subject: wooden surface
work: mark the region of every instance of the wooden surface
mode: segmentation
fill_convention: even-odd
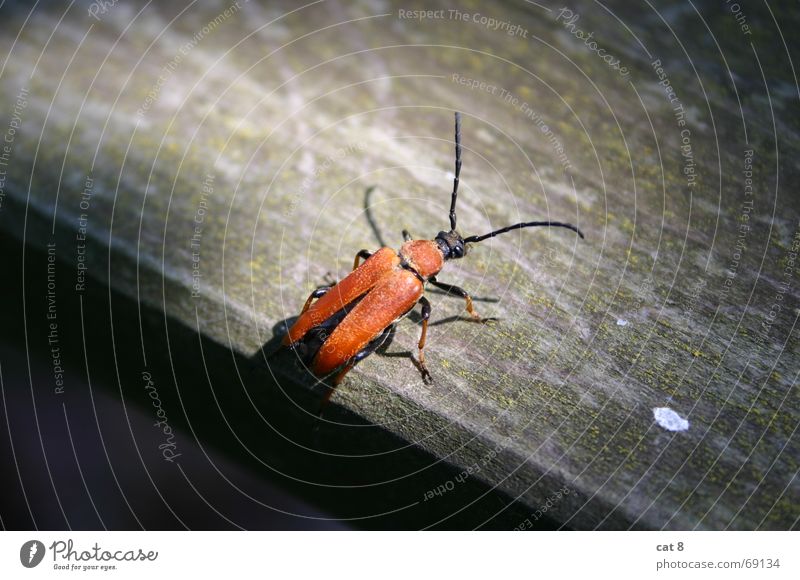
[[[545,511],[559,525],[576,528],[792,528],[800,517],[797,426],[798,278],[794,256],[799,244],[797,183],[797,83],[782,38],[769,11],[749,8],[750,35],[743,32],[732,13],[714,3],[610,9],[591,2],[574,3],[572,29],[557,5],[456,3],[466,21],[451,18],[402,19],[398,12],[431,5],[326,2],[295,9],[245,3],[224,18],[225,2],[165,7],[121,1],[95,21],[83,7],[39,10],[8,9],[0,37],[3,120],[24,89],[20,129],[15,133],[0,212],[2,227],[38,249],[55,239],[57,260],[68,266],[59,293],[70,301],[77,292],[81,215],[85,213],[87,285],[109,283],[113,289],[186,325],[274,376],[286,390],[310,388],[311,380],[288,356],[266,362],[261,346],[275,344],[314,286],[346,274],[358,249],[400,244],[403,227],[424,238],[446,228],[453,166],[453,110],[462,111],[464,152],[458,227],[467,236],[528,218],[571,221],[587,234],[583,242],[566,230],[517,231],[473,247],[467,259],[448,264],[438,279],[470,290],[481,315],[500,319],[486,328],[464,320],[463,302],[429,289],[433,312],[426,357],[436,384],[426,388],[410,358],[391,354],[415,352],[419,317],[405,320],[389,350],[357,365],[332,401],[519,502],[531,515]],[[578,26],[625,65],[628,75],[612,68],[571,32]],[[654,408],[669,407],[689,421],[688,431],[670,432],[654,421]],[[420,503],[446,500],[437,485],[417,490]],[[743,174],[748,150],[752,150],[752,195]],[[521,27],[492,30],[480,15]],[[672,103],[660,80],[657,59],[675,93]],[[184,344],[172,342],[170,356],[179,356]]]

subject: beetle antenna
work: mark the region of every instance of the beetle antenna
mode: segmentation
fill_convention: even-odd
[[[552,227],[561,227],[569,229],[575,232],[583,239],[584,235],[575,225],[552,221],[539,221],[535,222],[526,222],[508,226],[481,236],[471,236],[463,239],[464,243],[475,243],[480,242],[486,239],[494,237],[512,230],[530,227],[537,227],[541,226]]]
[[[461,145],[461,115],[459,112],[455,112],[455,167],[454,186],[451,198],[451,203],[449,215],[451,231],[456,230],[456,213],[455,211],[459,181],[459,177],[462,163],[461,158],[461,154],[462,150]]]

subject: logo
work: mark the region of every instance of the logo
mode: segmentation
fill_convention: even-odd
[[[33,568],[40,564],[45,555],[45,547],[43,543],[37,540],[30,540],[23,544],[20,550],[20,560],[22,565],[27,568]]]

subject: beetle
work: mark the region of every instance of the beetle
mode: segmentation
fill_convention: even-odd
[[[325,377],[336,371],[332,388],[328,390],[323,403],[327,401],[335,388],[355,365],[385,344],[394,331],[396,323],[420,303],[422,312],[422,327],[418,345],[418,365],[425,383],[431,383],[431,376],[425,364],[424,349],[432,306],[423,294],[426,283],[465,299],[466,312],[477,322],[487,322],[475,312],[471,296],[461,288],[438,281],[436,277],[448,260],[464,258],[470,245],[516,229],[541,226],[568,228],[584,238],[583,234],[575,225],[553,221],[524,222],[502,228],[483,235],[462,237],[457,231],[456,206],[461,166],[461,114],[455,112],[455,174],[449,214],[450,231],[440,231],[433,240],[413,240],[407,230],[403,231],[404,242],[399,251],[384,246],[373,253],[363,249],[356,254],[352,271],[341,282],[319,287],[310,294],[299,316],[282,340],[282,346],[293,349],[318,377]]]

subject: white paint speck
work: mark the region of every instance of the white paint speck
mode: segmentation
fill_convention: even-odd
[[[628,323],[628,321],[624,319],[617,319],[616,324],[619,326],[626,326]]]
[[[653,414],[656,421],[662,428],[670,431],[679,432],[688,430],[689,426],[689,422],[671,409],[666,407],[659,408],[653,408]]]

